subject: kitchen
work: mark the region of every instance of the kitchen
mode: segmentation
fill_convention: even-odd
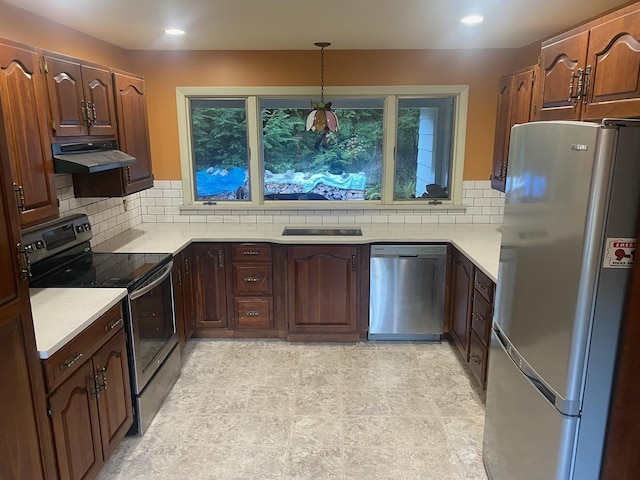
[[[148,108],[153,168],[160,190],[180,190],[180,165],[178,161],[177,114],[174,102],[176,86],[185,85],[279,85],[284,84],[317,85],[317,52],[227,52],[192,52],[183,55],[168,51],[162,56],[156,52],[135,51],[131,53],[58,26],[51,34],[52,25],[46,21],[3,4],[3,30],[10,39],[144,74],[149,94]],[[360,75],[366,75],[368,84],[461,84],[470,86],[470,90],[463,180],[470,191],[475,191],[478,182],[486,189],[490,161],[493,150],[493,121],[486,121],[487,115],[493,116],[495,109],[495,82],[501,74],[535,63],[539,50],[539,45],[521,51],[509,49],[477,52],[453,51],[407,51],[395,52],[386,50],[354,52],[335,50],[330,52],[327,76],[333,85],[357,85],[362,83]],[[98,222],[93,221],[96,244],[143,222],[142,206],[146,207],[149,217],[159,215],[148,210],[153,205],[156,210],[162,203],[147,203],[150,198],[135,195],[127,200],[127,210],[114,199],[85,204],[89,213],[98,216]],[[71,193],[71,179],[67,176],[60,176],[56,179],[62,212],[83,208]],[[413,229],[390,224],[385,234],[388,240],[396,239],[398,233],[408,239]],[[305,214],[293,209],[294,213],[280,213],[289,219]],[[434,239],[442,240],[447,229],[441,226]],[[224,241],[243,240],[233,231]],[[402,218],[415,217],[414,209],[408,214],[403,207]],[[354,63],[362,66],[356,78]],[[447,65],[447,69],[427,67],[431,65]],[[279,70],[268,69],[269,65],[280,65]],[[167,193],[165,198],[174,198],[175,193]],[[571,25],[564,25],[550,33],[556,32]],[[171,98],[170,102],[158,101],[162,98]],[[170,235],[182,236],[180,231]]]

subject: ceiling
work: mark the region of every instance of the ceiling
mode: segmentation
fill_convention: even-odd
[[[447,49],[470,48],[518,48],[552,35],[612,8],[624,4],[629,0],[324,0],[317,2],[307,0],[3,0],[8,3],[53,20],[126,49],[154,50],[179,49],[212,50],[295,50],[314,49],[314,41],[330,41],[333,49]],[[461,25],[460,18],[471,13],[480,13],[486,18],[482,24],[472,27]],[[186,30],[186,34],[178,38],[164,35],[164,29],[170,27]]]

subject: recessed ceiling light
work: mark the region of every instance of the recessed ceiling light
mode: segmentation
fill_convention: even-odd
[[[185,34],[185,31],[180,29],[172,28],[167,28],[169,29],[165,29],[165,33],[171,35],[181,35]]]
[[[479,15],[468,15],[460,20],[463,24],[468,25],[476,25],[482,22],[483,20],[483,16]]]

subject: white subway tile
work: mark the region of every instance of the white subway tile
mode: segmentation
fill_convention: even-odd
[[[256,215],[256,219],[257,223],[273,223],[273,219],[272,215]]]
[[[398,224],[402,224],[405,223],[405,215],[389,215],[388,218],[388,223]]]
[[[476,189],[476,182],[474,181],[463,180],[463,190],[467,190]]]
[[[322,224],[323,220],[323,217],[318,215],[306,215],[305,218],[305,223],[314,224]]]
[[[364,223],[372,223],[372,216],[370,215],[356,215],[356,217],[355,219],[357,224]]]
[[[405,218],[405,223],[410,224],[418,224],[422,223],[422,216],[418,215],[406,215]]]
[[[142,221],[145,223],[156,223],[156,215],[142,215]]]
[[[181,180],[171,180],[170,183],[170,188],[173,189],[182,189],[182,187],[183,185]]]
[[[147,212],[148,214],[159,215],[163,215],[165,214],[165,210],[164,207],[153,206],[149,206],[148,208],[147,206]]]
[[[224,223],[238,223],[240,222],[240,218],[239,215],[223,215]]]
[[[466,190],[464,193],[466,197],[474,198],[479,197],[483,197],[483,190],[473,189],[469,189],[471,190]]]
[[[456,216],[455,219],[455,223],[458,224],[468,224],[472,223],[473,218],[472,216],[462,215],[460,216]]]
[[[356,215],[339,215],[338,218],[338,223],[341,224],[351,224],[355,223],[356,219]]]
[[[503,216],[501,215],[491,215],[490,218],[490,223],[493,224],[502,224],[503,222]]]
[[[483,197],[487,197],[491,198],[498,197],[500,196],[500,192],[496,190],[490,189],[486,189],[488,190],[483,190]]]
[[[475,184],[475,188],[478,189],[491,189],[491,181],[489,180],[484,180],[480,181],[476,181]]]
[[[163,197],[168,198],[175,198],[182,197],[182,190],[174,189],[167,189],[163,190]]]
[[[288,215],[273,215],[273,223],[289,223],[290,220]]]
[[[157,189],[153,188],[152,189],[148,189],[146,192],[146,197],[149,198],[159,198],[163,196],[162,194],[162,190],[161,189]]]
[[[439,215],[422,215],[422,224],[435,224],[439,223]]]
[[[488,215],[474,215],[473,218],[473,223],[483,224],[487,224],[490,223],[490,216]]]
[[[154,188],[161,189],[170,189],[171,187],[171,181],[165,180],[154,180]]]
[[[172,198],[172,205],[177,206],[182,206],[183,204],[183,199],[181,198]]]
[[[492,198],[486,198],[482,197],[484,198],[474,198],[473,201],[473,205],[478,207],[491,206],[492,200]]]
[[[500,212],[499,207],[482,207],[482,214],[487,215],[498,215]]]
[[[475,207],[468,207],[466,211],[466,215],[475,215],[482,214],[482,207],[477,206]]]
[[[203,215],[189,215],[188,218],[190,223],[206,223],[207,218]]]
[[[257,223],[257,216],[255,215],[241,215],[243,216],[239,216],[240,223]]]
[[[439,215],[438,218],[438,223],[447,224],[451,224],[455,223],[455,221],[456,217],[451,215]]]
[[[493,197],[495,198],[491,198],[491,206],[503,207],[505,205],[505,201],[504,197]]]
[[[389,217],[386,215],[371,215],[371,219],[373,224],[380,224],[389,223]]]

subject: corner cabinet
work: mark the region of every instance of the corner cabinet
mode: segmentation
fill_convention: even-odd
[[[0,267],[3,276],[0,285],[0,364],[3,370],[0,379],[0,479],[23,479],[36,480],[57,478],[53,444],[47,417],[44,380],[37,351],[29,298],[25,258],[21,262],[16,248],[21,242],[18,214],[9,176],[10,169],[7,145],[3,138],[0,142]],[[3,71],[3,78],[0,84],[4,88],[7,72]],[[3,122],[0,118],[0,133],[3,133]],[[16,63],[11,68],[20,70],[20,66]],[[0,47],[0,56],[7,52]]]
[[[116,125],[113,90],[111,76],[109,69],[98,65],[90,64],[74,58],[45,51],[44,58],[44,70],[46,74],[50,108],[52,118],[51,127],[52,138],[57,139],[72,136],[94,136],[99,135],[116,136]]]
[[[148,123],[145,90],[145,82],[143,77],[112,69],[112,77],[114,90],[118,145],[121,150],[136,158],[136,163],[130,166],[88,174],[73,174],[74,190],[76,197],[121,197],[153,187],[153,178],[148,128]]]
[[[38,54],[33,48],[3,41],[0,45],[0,111],[2,115],[0,122],[5,124],[0,130],[0,140],[7,145],[7,153],[19,215],[20,225],[24,228],[58,216],[58,209],[54,178],[53,162],[48,129],[49,115],[46,90],[46,82]]]
[[[532,112],[534,87],[537,79],[537,66],[531,66],[514,73],[500,78],[498,88],[498,107],[497,111],[491,181],[491,187],[504,193],[508,166],[508,156],[511,128],[516,124],[529,122]]]
[[[340,246],[316,245],[314,246],[293,246],[288,248],[287,270],[288,340],[308,340],[323,341],[332,340],[359,341],[358,322],[359,291],[358,284],[359,247],[355,246]]]
[[[454,249],[452,255],[452,277],[450,319],[449,332],[459,350],[462,355],[465,362],[468,361],[472,300],[473,285],[475,269],[473,263],[469,260],[458,250]]]
[[[636,3],[558,36],[543,42],[541,53],[541,74],[538,103],[540,107],[534,115],[534,120],[592,120],[610,117],[637,117],[640,110],[640,6]]]
[[[132,425],[133,415],[126,342],[121,306],[117,304],[51,357],[42,362],[49,393],[49,410],[60,478],[75,480],[95,478],[102,467]]]

